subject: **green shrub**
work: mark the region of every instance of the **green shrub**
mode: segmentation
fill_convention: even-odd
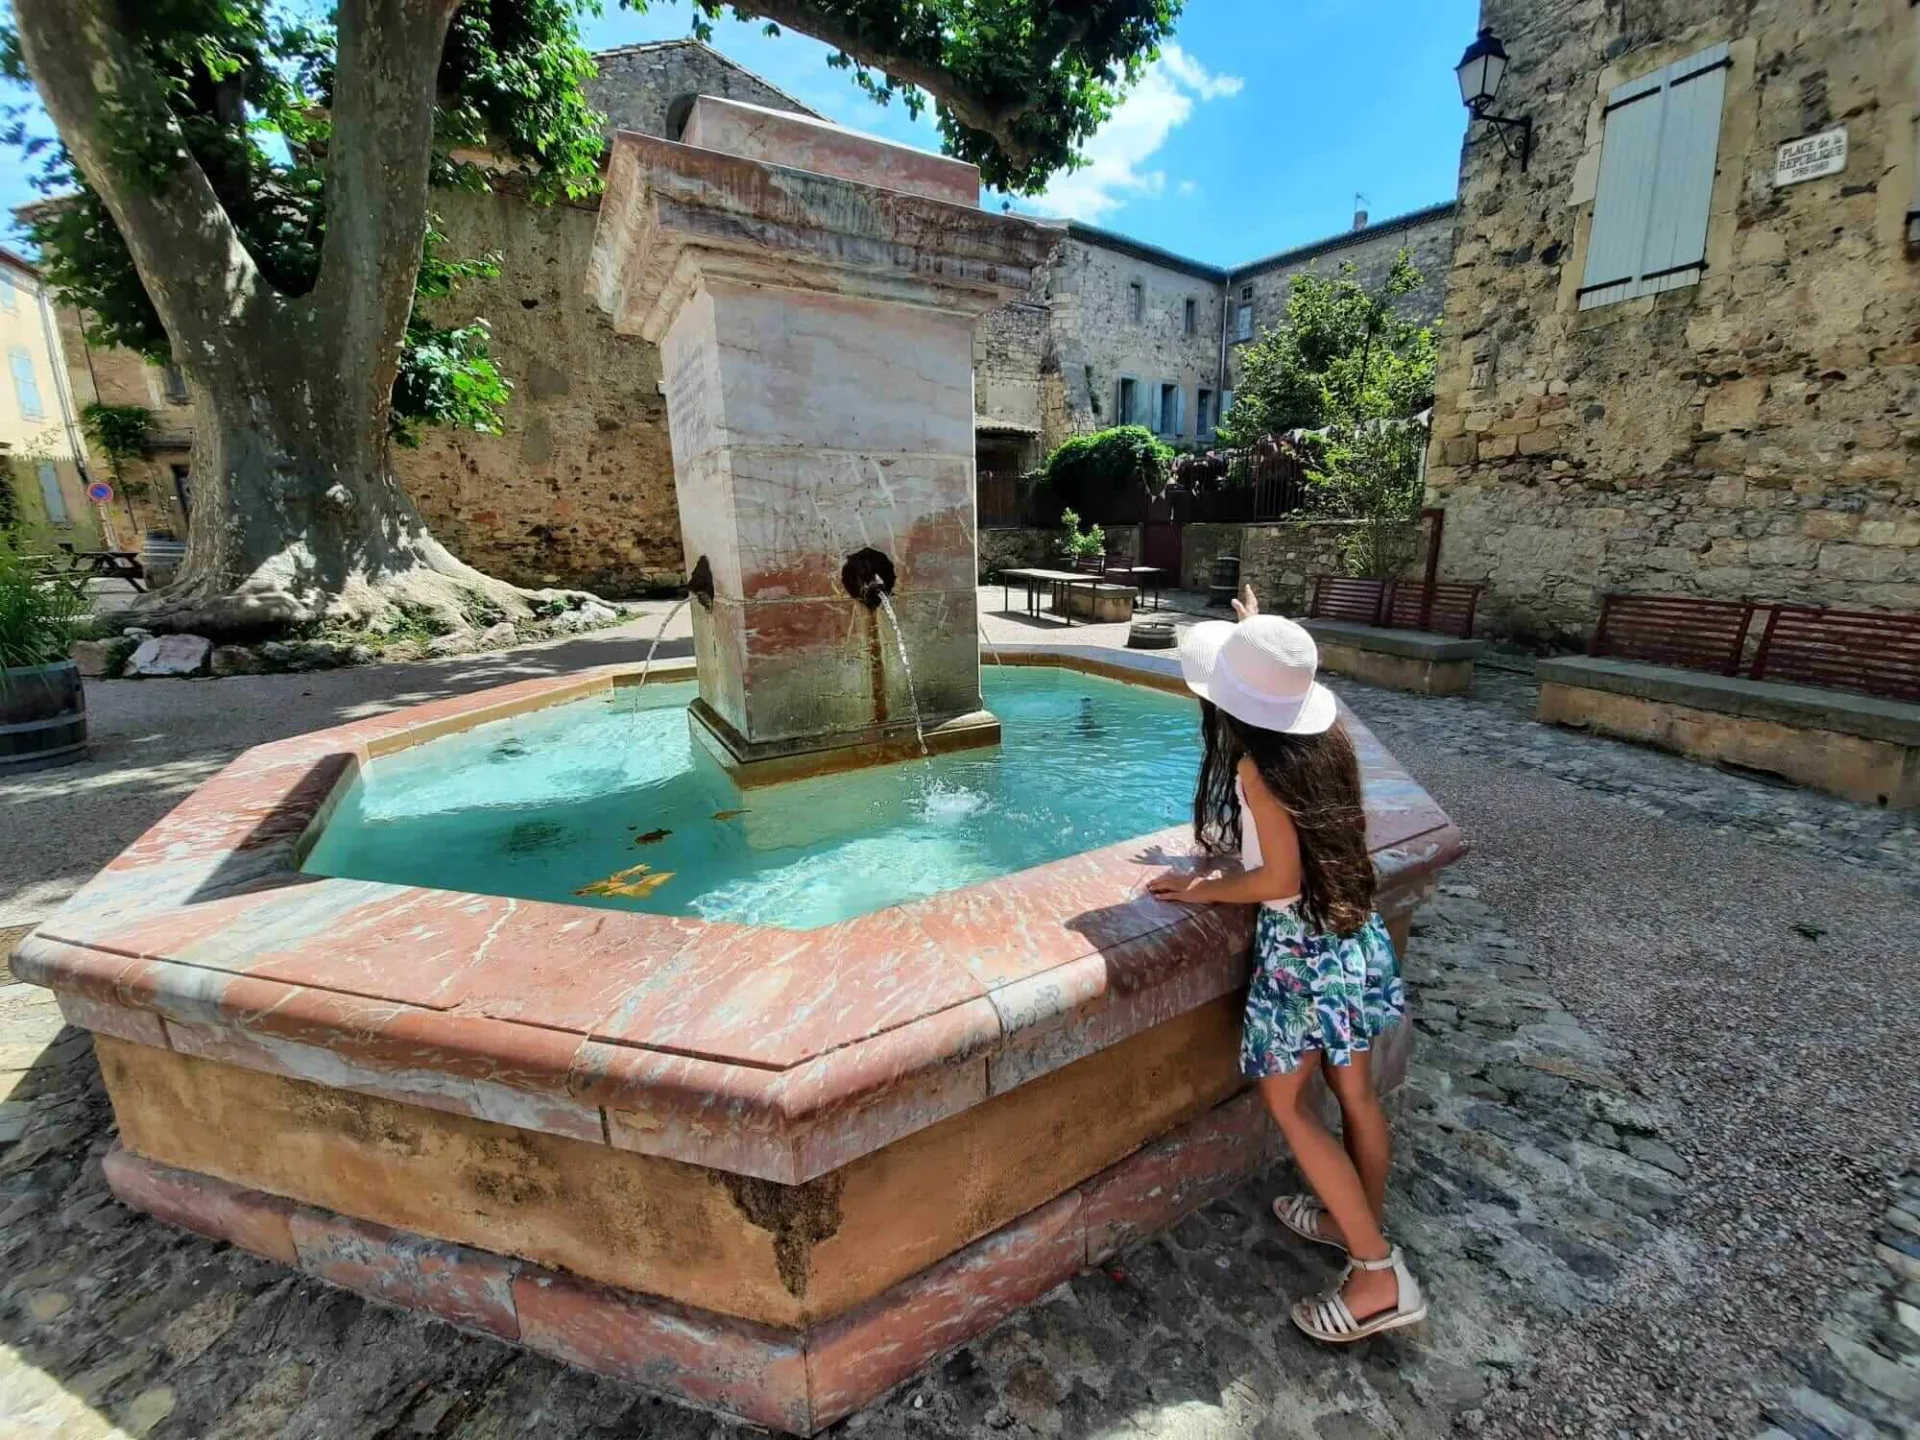
[[[57,579],[48,578],[34,559],[20,552],[13,537],[0,532],[0,671],[48,664],[67,659],[70,642],[84,632],[91,619],[90,607],[84,592]]]
[[[1144,426],[1123,426],[1072,437],[1057,448],[1046,461],[1047,502],[1056,515],[1065,509],[1087,514],[1109,511],[1117,501],[1144,488],[1156,491],[1166,482],[1174,452]]]
[[[1061,545],[1063,551],[1068,557],[1076,559],[1104,556],[1106,543],[1103,527],[1096,524],[1083,530],[1080,516],[1074,510],[1069,509],[1062,512],[1061,519],[1063,534]]]

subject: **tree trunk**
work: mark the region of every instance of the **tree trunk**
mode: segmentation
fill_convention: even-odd
[[[388,428],[391,396],[425,236],[435,74],[456,0],[339,0],[327,169],[327,225],[315,287],[304,297],[279,294],[260,274],[166,105],[165,87],[125,28],[119,0],[14,0],[15,19],[28,68],[72,157],[112,215],[196,393],[195,492],[186,559],[176,583],[135,607],[147,624],[222,634],[323,619],[366,622],[397,604],[426,608],[448,623],[464,624],[477,599],[511,615],[526,613],[526,595],[463,564],[432,539],[392,474]],[[127,130],[176,139],[176,162],[156,177],[126,159]]]
[[[352,411],[337,400],[337,377],[314,373],[297,346],[232,327],[225,338],[220,364],[196,383],[192,509],[186,558],[173,585],[141,600],[128,616],[153,627],[228,636],[323,620],[352,624],[376,622],[396,605],[430,613],[443,624],[459,629],[482,607],[514,617],[527,613],[527,594],[459,562],[430,534],[392,471],[385,409]]]

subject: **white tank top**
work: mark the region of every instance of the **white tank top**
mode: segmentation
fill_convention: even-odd
[[[1243,869],[1250,872],[1262,867],[1263,860],[1257,828],[1247,800],[1246,789],[1237,775],[1235,785],[1239,805],[1242,835],[1241,858]],[[1283,911],[1297,904],[1301,896],[1297,894],[1285,899],[1262,901],[1263,906]]]

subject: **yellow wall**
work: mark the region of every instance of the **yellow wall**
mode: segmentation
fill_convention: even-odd
[[[49,549],[62,541],[83,549],[97,548],[102,538],[97,508],[86,498],[86,459],[52,311],[36,274],[7,255],[0,253],[0,441],[11,484],[14,513],[34,549]]]

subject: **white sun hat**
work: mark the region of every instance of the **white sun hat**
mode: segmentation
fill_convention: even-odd
[[[1332,692],[1315,680],[1318,650],[1310,634],[1295,621],[1274,615],[1256,615],[1237,623],[1210,621],[1187,628],[1180,643],[1179,658],[1186,683],[1193,692],[1241,722],[1265,730],[1294,735],[1315,735],[1329,730],[1337,719],[1337,704]]]

